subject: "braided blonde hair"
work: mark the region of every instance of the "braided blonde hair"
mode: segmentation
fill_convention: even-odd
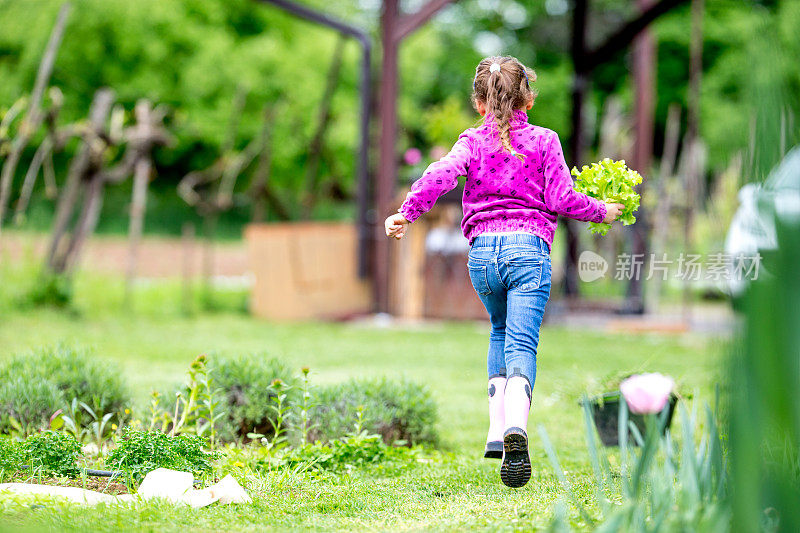
[[[492,114],[498,127],[501,146],[505,150],[521,159],[525,157],[521,154],[517,153],[511,144],[510,129],[510,120],[514,110],[523,109],[536,95],[529,85],[537,79],[534,71],[526,67],[514,57],[508,56],[496,56],[483,59],[476,68],[476,73],[473,84],[472,102],[475,106],[479,100],[485,105],[488,113]],[[499,70],[491,68],[493,64],[499,65]]]

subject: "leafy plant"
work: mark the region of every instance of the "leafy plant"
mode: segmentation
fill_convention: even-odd
[[[51,419],[50,424],[51,428],[56,430],[61,429],[71,434],[82,444],[92,443],[97,446],[97,450],[102,450],[106,441],[116,426],[109,421],[116,415],[112,413],[97,413],[85,403],[73,398],[67,414],[57,412]],[[85,421],[86,414],[91,418],[90,422]]]
[[[309,432],[312,427],[311,414],[311,410],[314,404],[312,398],[309,376],[310,371],[309,367],[302,367],[301,372],[301,391],[302,395],[299,407],[300,440],[301,446],[308,443]]]
[[[138,484],[147,473],[158,468],[167,468],[193,473],[197,478],[210,475],[213,469],[213,462],[221,456],[220,452],[206,451],[207,440],[197,435],[190,434],[168,435],[159,431],[143,431],[126,428],[116,447],[108,455],[106,463],[110,468],[123,471],[129,480]]]
[[[335,472],[379,464],[386,460],[391,447],[384,443],[380,435],[363,432],[324,443],[318,441],[312,444],[308,443],[288,450],[286,454],[281,458],[283,463],[290,468],[302,467],[306,469],[311,469]]]
[[[17,471],[18,471],[22,462],[22,452],[19,443],[8,437],[0,437],[0,483]]]
[[[221,401],[220,394],[221,390],[215,387],[215,380],[207,368],[206,363],[206,357],[202,355],[203,359],[202,371],[196,372],[195,379],[199,385],[198,400],[198,418],[204,422],[198,429],[198,435],[204,436],[208,436],[212,448],[215,444],[217,435],[217,423],[219,419],[223,417],[225,413],[220,410]]]
[[[370,434],[379,434],[387,444],[399,442],[409,445],[421,443],[435,444],[439,438],[436,432],[437,411],[435,402],[426,387],[406,379],[394,380],[379,378],[375,379],[352,379],[343,383],[316,389],[316,404],[312,409],[312,420],[314,425],[310,433],[311,440],[331,441],[349,434],[362,412],[363,426]]]
[[[79,472],[77,461],[81,453],[81,444],[74,436],[65,432],[55,431],[45,431],[30,435],[22,442],[20,446],[23,463],[29,467],[32,473],[47,475],[58,475],[70,477],[75,477]]]
[[[286,442],[285,432],[287,423],[292,415],[286,401],[290,388],[279,379],[275,379],[271,384],[271,388],[275,391],[275,395],[272,399],[274,405],[271,406],[274,415],[274,429],[271,440],[263,434],[252,432],[247,435],[250,439],[260,439],[261,443],[270,450],[278,447]]]
[[[191,364],[187,373],[188,380],[184,388],[176,393],[176,401],[172,413],[165,411],[161,413],[162,431],[169,429],[169,435],[174,435],[182,433],[194,433],[198,435],[208,435],[213,445],[216,435],[216,422],[224,413],[217,413],[216,409],[220,402],[216,397],[218,390],[213,388],[213,379],[210,375],[207,364],[208,360],[207,356],[200,354]],[[151,408],[157,410],[160,401],[158,394],[154,394]]]
[[[624,160],[616,161],[606,158],[601,161],[594,163],[590,166],[584,165],[579,172],[576,167],[572,169],[572,174],[575,178],[575,190],[602,201],[622,203],[625,207],[617,220],[621,221],[625,225],[631,225],[637,220],[633,213],[639,208],[640,196],[633,188],[642,182],[642,176],[637,172],[627,168]],[[590,223],[590,232],[605,235],[611,227],[609,223]]]
[[[280,376],[291,378],[288,369],[276,360],[265,360],[256,356],[228,358],[223,356],[211,363],[206,355],[201,355],[193,361],[187,373],[187,382],[176,391],[174,403],[165,399],[165,395],[155,392],[151,395],[150,410],[151,414],[150,429],[158,427],[169,434],[192,433],[209,437],[214,444],[219,440],[233,441],[253,433],[271,437],[276,429],[275,402],[278,395],[274,383],[279,382],[285,385],[284,394],[289,392],[294,388]],[[281,400],[284,404],[282,412],[287,413],[292,400],[287,393]]]

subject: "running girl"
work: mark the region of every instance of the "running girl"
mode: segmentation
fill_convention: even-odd
[[[408,225],[430,209],[439,197],[457,186],[459,176],[466,176],[463,198],[462,232],[470,243],[468,270],[474,288],[489,314],[491,323],[488,353],[489,427],[484,457],[501,459],[500,477],[508,487],[523,487],[532,476],[528,447],[527,424],[536,372],[536,359],[540,328],[551,285],[550,250],[559,215],[583,221],[611,223],[621,213],[622,204],[607,204],[575,191],[557,133],[528,123],[526,111],[532,109],[535,94],[529,85],[536,80],[536,74],[512,57],[490,57],[477,64],[472,99],[475,108],[484,119],[482,125],[463,132],[449,153],[429,166],[421,178],[414,183],[398,213],[388,217],[385,222],[386,235],[399,239],[405,235]]]

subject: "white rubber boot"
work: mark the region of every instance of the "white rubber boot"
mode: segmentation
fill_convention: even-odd
[[[489,417],[489,426],[484,457],[487,458],[502,458],[503,448],[502,442],[505,428],[504,417],[504,400],[506,384],[506,377],[492,377],[488,383]]]

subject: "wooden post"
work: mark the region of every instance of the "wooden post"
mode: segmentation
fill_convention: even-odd
[[[656,46],[652,33],[647,29],[643,29],[633,41],[632,70],[634,82],[634,123],[635,137],[632,167],[646,177],[650,170],[653,145],[653,130],[655,107],[655,68]],[[646,208],[643,201],[637,213],[637,223],[628,229],[633,258],[642,257],[643,261],[640,275],[630,278],[627,290],[627,300],[624,311],[639,314],[645,312],[643,289],[643,281],[649,259],[649,248],[648,244],[649,224]],[[643,13],[652,6],[653,0],[637,0],[638,6]],[[647,179],[638,186],[638,193],[643,197],[645,196]]]
[[[15,210],[14,221],[17,226],[23,222],[39,171],[43,169],[46,196],[50,199],[56,198],[58,191],[53,168],[53,152],[62,150],[68,141],[79,134],[80,126],[69,125],[62,129],[57,126],[58,117],[63,104],[63,93],[56,87],[51,87],[48,92],[51,102],[51,106],[46,115],[46,121],[49,131],[38,148],[26,173]]]
[[[43,117],[41,110],[41,104],[45,90],[50,78],[60,44],[62,40],[67,19],[71,7],[69,3],[64,3],[60,9],[39,67],[29,107],[23,119],[17,136],[13,141],[9,155],[3,166],[0,176],[0,233],[2,229],[2,224],[11,191],[11,185],[17,165],[24,150],[35,132],[41,124]]]
[[[149,154],[138,158],[135,164],[132,199],[130,211],[129,238],[128,265],[127,264],[125,301],[127,305],[132,305],[133,286],[136,277],[138,258],[138,250],[143,230],[147,191],[152,166]],[[149,102],[141,99],[137,104],[135,109],[138,125],[144,138],[149,138],[151,134],[151,107]]]
[[[215,261],[214,252],[217,221],[219,216],[217,210],[206,214],[203,218],[202,227],[203,236],[202,263],[203,305],[207,308],[213,307],[213,279],[215,268]]]
[[[47,264],[50,271],[58,273],[63,272],[66,263],[62,250],[62,242],[73,214],[78,199],[81,186],[81,181],[90,171],[94,162],[96,149],[92,137],[98,137],[103,128],[111,109],[114,99],[113,91],[106,88],[96,91],[90,110],[89,126],[78,152],[72,159],[65,184],[57,206],[50,243],[47,256]]]
[[[77,266],[83,246],[88,238],[93,232],[97,224],[102,207],[105,182],[101,177],[95,174],[90,179],[84,191],[84,198],[82,210],[66,251],[57,264],[56,272],[71,274]]]
[[[181,240],[182,254],[182,309],[185,314],[190,314],[193,308],[192,295],[193,247],[195,232],[195,228],[193,224],[189,222],[185,222],[182,227],[182,236]]]

